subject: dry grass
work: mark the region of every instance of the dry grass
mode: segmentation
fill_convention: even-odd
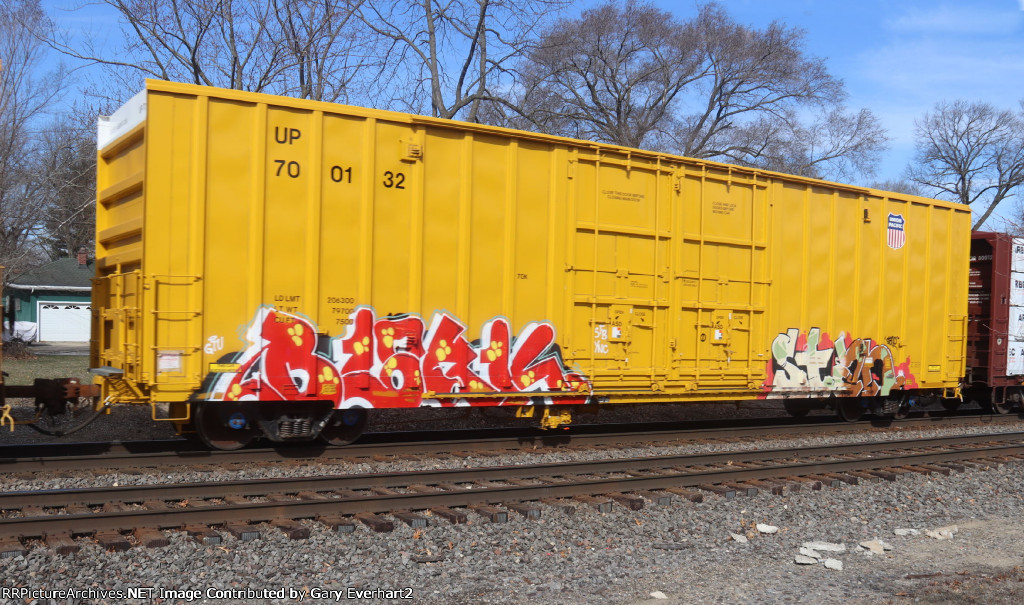
[[[33,378],[60,378],[75,377],[87,383],[92,383],[92,376],[88,373],[89,361],[88,355],[38,355],[31,359],[3,359],[3,371],[9,375],[4,377],[5,384],[32,384]]]
[[[37,357],[28,349],[29,343],[21,340],[12,340],[3,344],[2,354],[3,352],[3,359],[15,359],[19,360],[28,359],[34,359]]]

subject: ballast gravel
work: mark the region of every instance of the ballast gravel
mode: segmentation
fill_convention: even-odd
[[[948,436],[1014,432],[1021,430],[1021,423],[995,425],[984,424],[878,430],[874,429],[817,435],[806,433],[783,438],[730,440],[726,442],[696,441],[666,444],[624,446],[613,450],[553,448],[525,449],[490,456],[470,451],[458,456],[440,454],[419,460],[397,457],[392,460],[384,459],[360,458],[353,462],[314,461],[250,466],[234,469],[217,468],[213,466],[151,469],[133,469],[130,473],[111,471],[95,474],[89,471],[64,471],[55,476],[42,472],[6,477],[3,491],[18,491],[218,481],[234,481],[290,477],[404,472],[474,467],[598,460],[611,456],[621,458],[699,454],[734,451],[764,451],[777,449],[930,438]]]
[[[344,595],[413,596],[410,600],[398,598],[361,599],[357,602],[476,603],[585,603],[806,602],[810,603],[961,602],[1012,603],[1024,598],[1021,541],[1024,536],[1024,504],[1019,488],[1024,480],[1024,464],[938,478],[911,474],[898,480],[778,496],[765,494],[728,501],[714,497],[698,504],[683,502],[631,512],[619,506],[604,515],[581,504],[573,515],[545,505],[542,518],[533,522],[514,515],[507,524],[488,523],[475,516],[464,526],[432,518],[429,527],[417,531],[398,522],[392,534],[377,534],[360,525],[350,534],[338,534],[310,521],[311,538],[295,541],[268,527],[257,540],[242,542],[225,533],[220,545],[203,546],[180,532],[169,532],[171,545],[157,549],[136,548],[124,553],[107,552],[83,538],[80,552],[62,557],[45,548],[33,548],[27,555],[0,560],[5,587],[116,590],[148,586],[182,596],[198,590],[197,603],[355,602]],[[813,541],[847,545],[846,551],[826,553],[836,564],[796,565],[793,560],[803,544]],[[927,529],[954,524],[959,528],[954,538],[940,541],[923,535],[896,536],[895,528]],[[283,590],[306,595],[301,601],[229,591]],[[859,542],[881,538],[893,548],[880,556],[858,547]],[[753,528],[759,522],[779,527],[777,534],[762,534]],[[101,598],[58,602],[157,602]],[[746,544],[731,540],[730,532],[746,536]],[[336,601],[328,590],[344,591]],[[184,598],[169,598],[168,603],[189,602]],[[5,602],[49,602],[11,599]]]
[[[542,518],[531,521],[510,511],[508,523],[491,523],[472,513],[468,525],[454,525],[431,515],[428,527],[416,530],[395,519],[395,532],[379,534],[358,523],[354,532],[340,534],[309,520],[310,538],[291,541],[280,531],[267,526],[256,540],[243,542],[222,531],[222,543],[202,545],[181,532],[171,531],[169,547],[108,553],[89,538],[79,538],[80,552],[63,556],[38,545],[23,555],[0,560],[0,603],[334,603],[671,603],[1019,603],[1024,595],[1024,462],[990,469],[931,476],[909,473],[893,482],[882,481],[775,496],[766,493],[729,500],[709,494],[702,504],[676,498],[672,504],[633,511],[617,505],[607,514],[580,502],[572,514],[542,503]],[[4,598],[2,588],[110,591],[153,586],[152,600],[117,598],[95,592],[87,599]],[[819,551],[820,562],[799,566],[794,560],[810,542],[845,546]],[[876,540],[892,548],[879,555],[859,545]],[[774,534],[758,531],[757,524],[779,528]],[[945,540],[928,536],[944,529],[951,533]]]

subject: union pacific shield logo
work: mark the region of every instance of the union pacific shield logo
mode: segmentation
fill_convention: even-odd
[[[890,213],[888,216],[887,241],[889,247],[895,249],[899,249],[903,247],[905,243],[905,232],[904,228],[905,220],[901,214]]]

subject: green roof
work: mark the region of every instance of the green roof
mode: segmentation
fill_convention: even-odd
[[[94,262],[90,259],[85,266],[80,265],[77,258],[62,258],[28,271],[11,279],[9,283],[9,287],[20,289],[45,288],[50,289],[67,288],[72,289],[91,288],[91,280],[95,274]]]

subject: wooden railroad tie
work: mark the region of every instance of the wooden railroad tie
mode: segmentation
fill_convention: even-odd
[[[391,513],[393,516],[413,528],[424,528],[428,526],[428,519],[423,515],[409,511],[399,511]]]
[[[453,524],[465,524],[468,520],[468,516],[466,513],[446,507],[435,507],[430,509],[430,512],[448,521]]]
[[[224,529],[241,541],[251,541],[256,539],[261,535],[258,527],[250,524],[242,523],[229,523],[224,526]]]
[[[169,541],[165,534],[160,530],[149,528],[138,528],[133,531],[133,535],[139,544],[147,548],[158,548],[167,546]]]
[[[600,513],[608,513],[612,511],[613,505],[612,501],[606,498],[599,498],[587,495],[578,495],[573,498],[580,502],[594,506]]]
[[[700,503],[704,501],[704,495],[702,492],[683,488],[666,488],[664,491],[680,496],[694,503]]]
[[[382,533],[392,532],[394,529],[394,523],[378,515],[371,513],[364,512],[355,514],[355,519],[366,525],[375,532]]]
[[[355,532],[355,523],[351,517],[345,517],[337,515],[331,515],[319,518],[318,521],[324,524],[336,533],[343,534]]]
[[[609,498],[631,510],[642,510],[645,506],[645,502],[643,498],[634,494],[622,493],[609,493],[602,496]]]
[[[45,536],[45,541],[48,547],[52,549],[57,555],[67,555],[75,553],[80,550],[79,544],[73,540],[69,534],[65,533],[60,533]]]
[[[128,551],[131,547],[129,540],[118,532],[114,531],[102,531],[95,533],[94,538],[98,544],[108,551],[115,552],[121,552]]]
[[[536,520],[541,518],[542,511],[540,507],[531,503],[509,503],[504,505],[514,511],[520,514],[528,520]]]
[[[475,505],[469,507],[469,509],[486,518],[493,523],[504,523],[508,521],[508,512],[494,506],[484,505]]]
[[[698,489],[713,493],[723,497],[728,500],[730,500],[736,497],[736,490],[732,488],[723,485],[704,484],[697,486]]]
[[[219,545],[223,540],[221,535],[217,532],[206,526],[198,525],[192,525],[184,528],[188,535],[201,544],[209,546]]]

